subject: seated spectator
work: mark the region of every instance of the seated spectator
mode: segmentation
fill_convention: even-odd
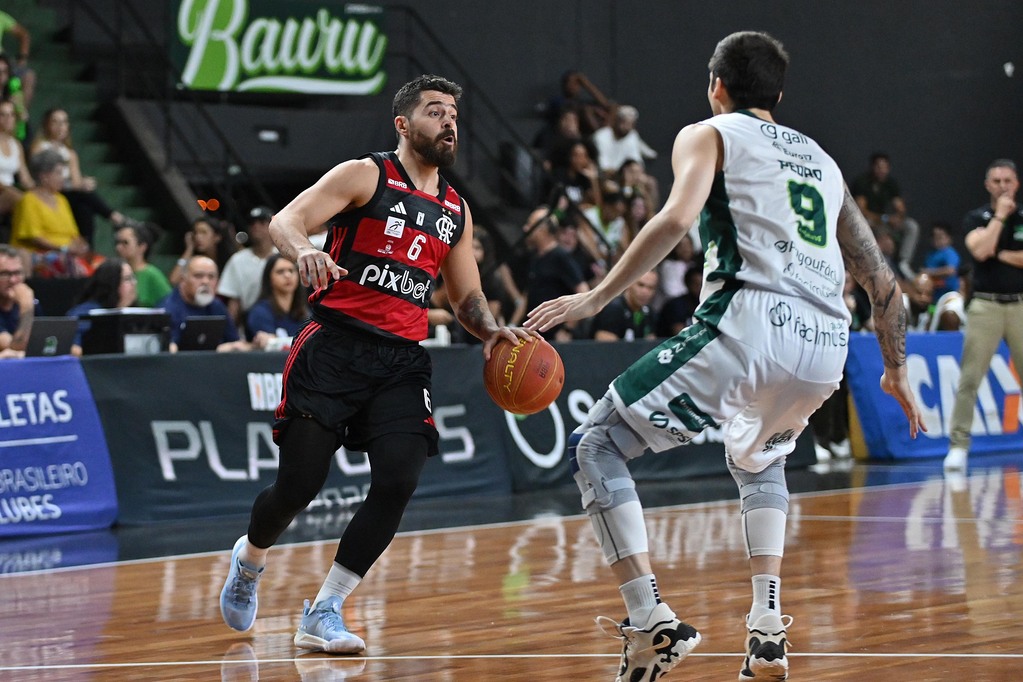
[[[578,265],[572,257],[559,243],[557,236],[557,220],[546,207],[538,207],[530,213],[523,227],[526,243],[531,253],[528,272],[527,299],[527,310],[531,310],[543,302],[566,294],[587,292],[589,288]],[[563,324],[539,333],[548,341],[569,341],[573,338],[572,333],[573,325]]]
[[[215,262],[206,256],[193,256],[186,265],[185,274],[180,284],[158,305],[171,316],[171,352],[177,352],[177,346],[186,318],[198,316],[224,316],[228,319],[223,337],[217,350],[235,350],[248,346],[243,342],[239,343],[239,336],[237,328],[224,303],[216,297],[216,289],[218,281],[218,273]]]
[[[934,310],[934,286],[930,276],[925,273],[919,273],[913,279],[909,287],[903,295],[907,311],[907,331],[915,331],[922,332],[929,331]]]
[[[557,239],[560,245],[568,252],[579,268],[588,286],[592,288],[607,274],[607,262],[599,252],[594,255],[587,250],[579,238],[579,228],[574,220],[565,220],[557,231]]]
[[[15,119],[13,123],[12,135],[24,146],[28,133],[29,114],[24,82],[16,73],[16,68],[5,53],[0,52],[0,100],[12,102],[15,112]]]
[[[542,107],[552,125],[556,117],[563,111],[571,109],[577,113],[581,135],[585,137],[592,135],[596,130],[608,124],[615,105],[581,71],[569,70],[562,75],[560,93],[552,98]]]
[[[157,237],[154,226],[143,224],[121,227],[115,234],[115,250],[132,268],[137,279],[137,293],[138,305],[145,307],[154,307],[171,292],[172,288],[166,277],[160,269],[147,261],[148,254]]]
[[[225,267],[216,293],[225,300],[230,314],[236,325],[241,326],[248,311],[259,297],[263,271],[270,255],[276,252],[269,233],[269,225],[273,215],[270,209],[258,206],[250,211],[247,232],[248,236],[247,247],[238,251],[231,256]]]
[[[130,265],[119,257],[110,257],[100,264],[89,278],[75,305],[67,311],[66,316],[79,318],[79,325],[72,349],[72,355],[82,355],[82,335],[92,327],[88,316],[93,310],[123,308],[133,305],[136,301],[136,277]]]
[[[253,348],[265,350],[281,350],[290,348],[292,339],[308,318],[310,313],[306,289],[300,285],[297,265],[278,254],[272,254],[267,260],[261,280],[261,293],[259,299],[247,313],[246,330]]]
[[[566,157],[562,159],[556,159],[552,169],[552,177],[555,184],[561,187],[565,196],[573,203],[582,206],[594,205],[599,199],[600,194],[599,177],[598,169],[587,144],[582,141],[577,141],[568,148]]]
[[[510,268],[506,263],[498,262],[494,255],[493,241],[486,229],[477,223],[473,229],[473,240],[474,254],[480,274],[482,290],[487,300],[495,319],[501,325],[513,326],[519,324],[524,319],[527,300],[516,284]]]
[[[681,295],[668,299],[660,309],[657,320],[656,334],[660,337],[670,337],[676,335],[685,328],[692,324],[695,311],[699,307],[703,281],[703,271],[699,264],[695,263],[684,272],[683,279],[686,291]]]
[[[882,227],[874,234],[879,248],[886,263],[893,272],[903,291],[908,287],[911,280],[914,275],[911,270],[905,274],[900,269],[898,263],[898,256],[897,245],[890,231]]]
[[[691,268],[702,269],[703,256],[696,251],[691,231],[685,234],[657,267],[659,276],[658,283],[658,290],[654,299],[654,306],[661,309],[667,301],[683,295],[688,291],[685,281],[685,275]]]
[[[194,220],[190,228],[184,235],[184,249],[168,279],[172,286],[177,286],[182,279],[188,260],[194,255],[204,255],[214,260],[218,267],[218,271],[223,272],[228,260],[238,249],[238,244],[235,238],[235,231],[229,222],[212,217],[203,216]]]
[[[30,333],[37,306],[33,290],[25,282],[25,274],[22,254],[8,244],[0,244],[0,357],[23,357]]]
[[[896,272],[906,279],[912,279],[913,275],[912,264],[919,236],[919,226],[916,220],[907,216],[907,208],[898,184],[890,174],[891,164],[889,156],[881,151],[871,156],[869,170],[854,180],[850,190],[861,210],[876,233],[886,228],[897,245]]]
[[[89,244],[82,238],[68,202],[61,192],[65,164],[61,156],[54,150],[46,150],[32,157],[29,167],[35,186],[23,195],[14,208],[11,244],[32,252],[32,266],[35,274],[42,276],[88,276],[92,270]]]
[[[937,299],[931,319],[929,331],[961,331],[965,326],[966,322],[965,299],[962,291],[946,292]]]
[[[73,146],[68,113],[64,109],[55,108],[44,113],[39,134],[31,144],[31,157],[45,150],[52,150],[59,154],[65,164],[62,170],[62,191],[67,198],[81,234],[86,241],[91,243],[95,229],[95,216],[100,215],[116,227],[135,223],[123,214],[111,208],[96,191],[98,185],[94,177],[82,175],[78,155]]]
[[[0,101],[0,214],[9,214],[24,193],[15,184],[20,184],[22,188],[29,189],[35,185],[27,168],[22,144],[14,137],[15,111],[13,103],[9,101]]]
[[[567,159],[571,145],[582,140],[579,125],[579,117],[576,110],[570,107],[557,112],[554,125],[545,127],[538,133],[533,142],[533,146],[541,157],[546,171],[551,172],[560,159]]]
[[[643,167],[639,162],[632,160],[626,160],[619,168],[614,178],[624,196],[631,201],[636,195],[641,195],[645,198],[649,214],[648,219],[655,213],[659,204],[658,186],[655,178],[646,174]]]
[[[923,270],[931,279],[934,285],[934,297],[937,299],[949,292],[958,292],[960,285],[958,274],[961,259],[959,254],[953,246],[952,230],[950,226],[936,221],[931,227],[932,248],[925,257]]]
[[[596,159],[603,179],[613,179],[617,180],[622,166],[628,162],[633,162],[639,166],[639,184],[652,196],[658,196],[657,180],[645,172],[645,160],[657,158],[657,152],[644,142],[635,127],[639,115],[636,108],[628,105],[620,105],[614,114],[612,123],[596,131],[592,137],[592,142],[597,151]]]
[[[601,195],[598,204],[584,209],[583,214],[589,224],[589,229],[582,225],[579,238],[591,253],[600,253],[609,264],[615,263],[628,244],[625,215],[627,208],[626,200],[614,185],[605,188]]]
[[[658,277],[656,271],[651,270],[632,283],[620,296],[611,301],[593,318],[591,326],[591,337],[598,341],[632,341],[638,339],[651,339],[655,337],[654,330],[655,316],[649,305],[656,290]]]

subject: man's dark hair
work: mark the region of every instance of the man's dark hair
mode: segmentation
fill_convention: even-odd
[[[884,160],[890,162],[890,157],[887,153],[883,152],[875,152],[869,157],[869,162],[871,166],[878,160]]]
[[[988,167],[987,172],[993,169],[998,168],[1006,168],[1010,170],[1018,176],[1017,166],[1011,159],[1003,158],[994,160]]]
[[[457,105],[462,93],[461,86],[440,76],[423,74],[402,86],[395,95],[392,106],[393,117],[404,116],[409,117],[419,102],[421,93],[425,91],[436,91],[453,96]]]
[[[743,31],[731,34],[718,43],[708,65],[712,78],[721,78],[736,109],[757,108],[772,111],[777,104],[783,89],[785,73],[789,62],[789,56],[779,41],[764,32]]]

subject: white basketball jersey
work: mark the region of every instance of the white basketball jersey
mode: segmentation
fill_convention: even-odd
[[[837,164],[815,141],[790,128],[765,121],[744,111],[715,116],[702,122],[718,130],[723,140],[724,158],[721,172],[717,174],[709,197],[701,215],[699,230],[705,253],[705,282],[701,297],[704,301],[723,289],[754,288],[802,299],[822,312],[849,321],[849,314],[842,297],[845,276],[842,256],[836,236],[837,219],[844,199],[844,182]]]

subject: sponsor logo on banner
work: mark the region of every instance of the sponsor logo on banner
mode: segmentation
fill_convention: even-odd
[[[172,57],[181,71],[183,85],[191,89],[247,92],[290,92],[343,95],[371,95],[380,91],[387,79],[383,67],[388,40],[378,24],[384,10],[375,6],[354,3],[345,5],[339,14],[337,3],[304,1],[283,3],[272,0],[179,0],[176,22],[176,43],[172,45]]]

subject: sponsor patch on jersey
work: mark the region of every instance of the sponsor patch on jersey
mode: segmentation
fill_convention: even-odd
[[[390,211],[396,214],[401,215],[406,215],[406,211],[404,206],[402,202],[401,202],[391,207]]]
[[[461,209],[460,205],[452,202],[446,199],[444,201],[444,205],[451,210],[457,214],[461,214]]]
[[[396,238],[400,238],[403,234],[405,223],[404,219],[392,216],[389,216],[384,232],[385,235]]]
[[[405,182],[401,181],[388,177],[387,180],[387,184],[390,186],[405,190],[408,190],[408,186]]]

